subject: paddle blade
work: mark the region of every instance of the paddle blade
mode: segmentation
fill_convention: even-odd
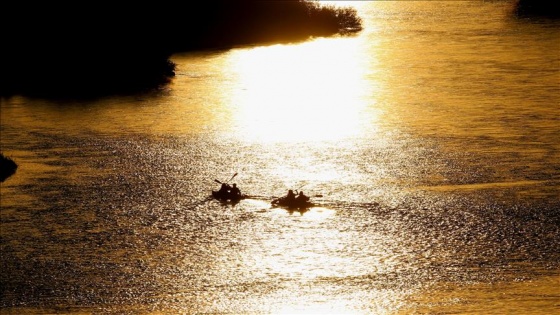
[[[214,181],[219,184],[223,183],[222,182],[216,179]]]

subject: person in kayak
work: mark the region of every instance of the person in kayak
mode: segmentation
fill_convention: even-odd
[[[304,204],[310,200],[310,197],[306,196],[303,191],[299,191],[297,198],[296,196],[295,199],[296,203],[299,204]]]
[[[296,197],[293,191],[293,190],[289,189],[287,194],[283,199],[284,201],[288,203],[291,203],[296,200],[295,199]]]
[[[231,188],[229,192],[230,196],[230,198],[234,199],[239,198],[240,198],[242,194],[241,193],[240,189],[237,187],[236,183],[233,183]]]
[[[293,191],[293,190],[289,189],[287,195],[276,199],[271,203],[276,204],[292,204],[295,202],[295,198],[296,196]]]
[[[231,187],[227,184],[226,183],[222,183],[220,189],[219,188],[218,194],[223,197],[225,197],[229,196]]]

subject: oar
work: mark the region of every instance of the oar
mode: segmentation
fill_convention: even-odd
[[[226,183],[232,180],[233,180],[234,177],[238,175],[237,171],[227,182],[226,180]]]
[[[307,185],[307,184],[308,183],[304,184],[297,189],[295,189],[296,194],[300,193],[299,192],[299,190]],[[321,194],[317,194],[312,197],[317,197],[319,198],[324,196]]]
[[[227,181],[223,182],[224,183],[226,183],[226,184],[234,178],[234,177],[238,175],[238,173],[236,173]],[[219,184],[222,184],[221,180],[220,182],[218,179],[214,179],[215,182]]]
[[[302,190],[300,189],[304,187],[308,184],[304,184],[299,187],[300,188],[295,189],[296,196],[299,192],[297,191]]]

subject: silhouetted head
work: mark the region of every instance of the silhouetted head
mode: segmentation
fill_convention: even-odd
[[[300,191],[299,194],[301,196],[303,196],[303,191]]]
[[[232,183],[234,184],[231,186],[236,187],[236,183]]]

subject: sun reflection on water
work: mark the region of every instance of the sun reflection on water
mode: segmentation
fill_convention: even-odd
[[[235,107],[233,116],[236,123],[236,134],[246,141],[267,143],[274,142],[298,142],[331,140],[335,141],[359,135],[363,127],[362,120],[364,112],[368,110],[367,97],[375,86],[365,78],[368,67],[362,63],[367,59],[361,57],[360,40],[356,38],[320,39],[301,44],[287,45],[278,45],[236,50],[230,58],[233,75],[238,86],[232,89],[231,106]],[[371,124],[371,113],[368,113],[368,124]]]

